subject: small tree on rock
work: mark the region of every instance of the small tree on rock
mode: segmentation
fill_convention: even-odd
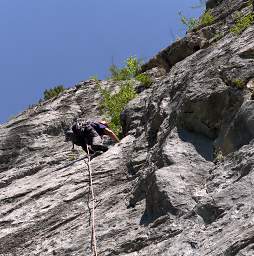
[[[52,88],[47,90],[47,88],[44,92],[44,100],[47,100],[57,96],[66,89],[64,87],[63,85],[59,85],[57,86],[56,86]]]

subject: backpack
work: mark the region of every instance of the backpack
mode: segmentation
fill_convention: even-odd
[[[72,126],[71,128],[73,132],[73,144],[75,144],[79,146],[83,146],[86,144],[91,144],[91,140],[93,136],[94,137],[98,135],[94,128],[93,129],[94,122],[88,121],[76,121]]]

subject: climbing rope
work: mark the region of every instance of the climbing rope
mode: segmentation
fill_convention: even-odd
[[[91,224],[91,244],[92,254],[93,256],[97,256],[98,255],[97,250],[96,232],[95,227],[95,199],[93,185],[92,173],[91,164],[91,159],[89,150],[89,146],[87,145],[88,163],[87,163],[89,175],[89,186],[91,198],[92,205],[91,210],[89,206],[89,208],[91,221],[90,226]],[[88,203],[89,205],[89,202]]]

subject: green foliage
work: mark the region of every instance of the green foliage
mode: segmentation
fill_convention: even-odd
[[[76,155],[72,154],[69,154],[68,156],[68,160],[71,161],[73,161],[77,159]]]
[[[47,100],[53,98],[57,96],[66,89],[64,87],[63,85],[58,85],[60,86],[56,86],[48,90],[46,89],[44,92],[44,100]]]
[[[248,6],[253,6],[253,0],[248,0],[248,4],[247,2]]]
[[[118,68],[116,65],[112,64],[109,69],[110,73],[111,73],[111,77],[114,81],[118,81],[127,80],[129,79],[129,75],[126,68]]]
[[[201,17],[199,23],[202,26],[206,26],[211,25],[214,21],[215,19],[211,12],[211,10],[209,10],[205,12]]]
[[[189,19],[180,12],[177,14],[179,14],[182,24],[186,25],[187,26],[187,30],[191,30],[195,28],[198,24],[198,20],[194,18],[189,18]]]
[[[74,161],[78,159],[79,155],[78,151],[74,149],[71,150],[71,151],[67,153],[68,160],[70,161]]]
[[[99,81],[98,76],[96,75],[92,76],[88,79],[95,81]]]
[[[187,30],[191,30],[198,26],[206,26],[211,25],[214,21],[215,19],[211,12],[211,10],[208,10],[203,14],[199,20],[194,18],[193,17],[188,19],[186,16],[182,15],[182,13],[180,12],[178,13],[181,19],[182,24],[186,25],[187,26]]]
[[[237,35],[239,35],[246,29],[253,24],[254,20],[254,13],[249,13],[248,15],[242,16],[241,14],[237,17],[235,25],[230,29],[231,32]]]
[[[148,88],[149,87],[151,86],[152,82],[151,77],[147,74],[145,74],[143,73],[138,75],[134,78],[138,81],[141,82],[142,85]]]
[[[223,161],[224,159],[224,157],[222,152],[219,148],[219,150],[216,150],[214,153],[214,163],[218,163]]]
[[[150,76],[146,74],[140,74],[141,70],[141,61],[135,57],[131,56],[126,60],[123,68],[119,68],[115,65],[111,65],[110,70],[111,75],[111,79],[118,81],[126,81],[120,88],[119,92],[112,94],[108,89],[103,89],[98,85],[100,91],[103,97],[101,104],[101,108],[108,119],[110,124],[111,129],[119,136],[121,136],[121,130],[120,117],[121,113],[124,109],[128,102],[137,96],[137,93],[134,88],[132,79],[136,79],[136,80],[141,82],[144,86],[149,87],[152,83]]]
[[[243,80],[239,79],[236,79],[232,81],[233,86],[239,89],[243,89],[245,86],[245,84]]]
[[[128,74],[129,74],[130,78],[135,78],[133,77],[137,76],[141,69],[141,61],[139,61],[136,57],[132,57],[132,56],[128,58],[126,62],[126,66]]]
[[[140,61],[135,57],[131,56],[126,60],[125,65],[123,68],[119,68],[115,65],[114,64],[110,66],[109,70],[111,74],[111,78],[116,81],[128,80],[133,78],[140,72],[141,68],[141,61]]]
[[[108,118],[110,121],[110,126],[111,128],[118,136],[121,135],[121,130],[120,115],[129,101],[136,97],[137,94],[132,83],[129,81],[122,85],[119,91],[113,94],[108,90],[106,89],[99,88],[101,93],[103,97],[103,99],[101,103],[101,107],[104,112],[104,113]]]
[[[214,37],[214,41],[218,41],[219,40],[223,37],[223,33],[219,32],[217,33],[216,33]]]

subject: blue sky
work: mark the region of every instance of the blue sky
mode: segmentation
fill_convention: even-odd
[[[1,90],[0,97],[0,123],[5,122],[9,117],[19,113],[32,104],[36,103],[42,96],[44,90],[60,84],[69,87],[80,81],[96,75],[101,79],[105,78],[109,75],[108,70],[113,61],[116,65],[121,65],[126,58],[134,55],[139,58],[148,59],[167,46],[178,36],[183,36],[186,28],[180,23],[179,10],[188,17],[198,17],[202,11],[202,8],[190,8],[194,5],[199,4],[199,0],[70,0],[23,0],[0,0],[0,86]]]

